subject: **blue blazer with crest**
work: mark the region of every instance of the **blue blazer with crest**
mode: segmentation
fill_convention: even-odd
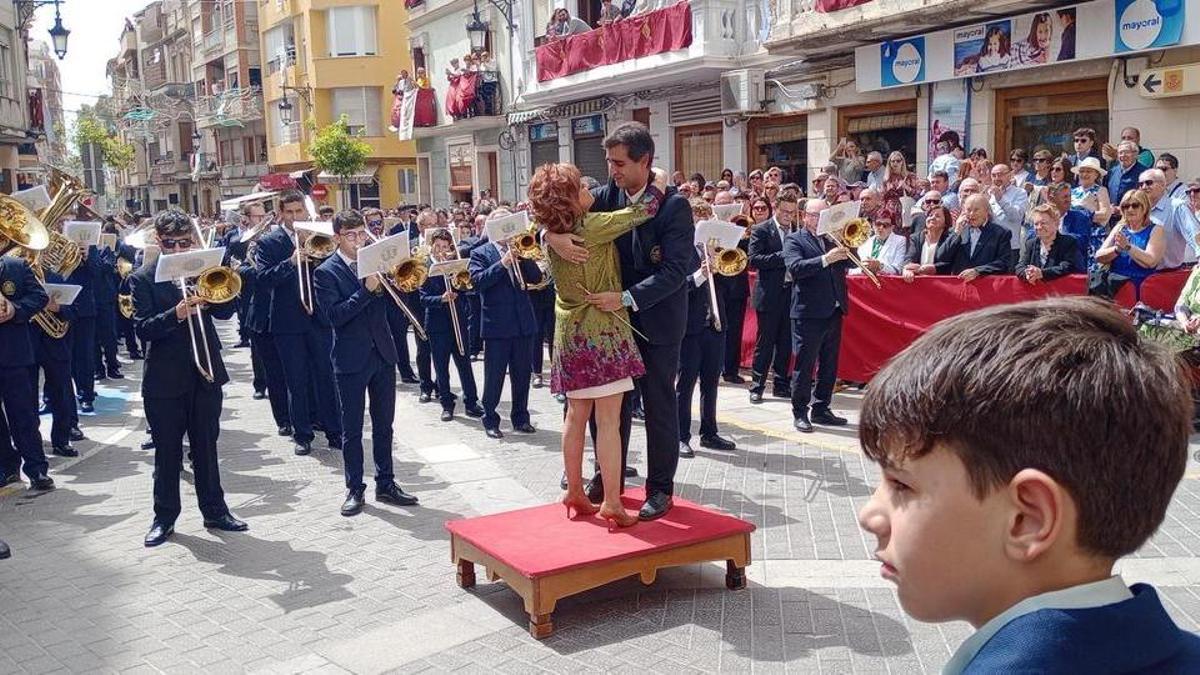
[[[517,288],[510,274],[510,269],[501,264],[501,252],[490,242],[476,247],[471,251],[468,269],[481,302],[482,318],[480,336],[484,339],[508,339],[535,335],[539,333],[529,292]],[[527,285],[537,283],[542,279],[541,271],[533,261],[517,259]]]
[[[314,270],[314,285],[319,307],[333,328],[332,362],[334,374],[350,374],[363,371],[373,347],[388,364],[394,364],[399,360],[387,320],[387,303],[392,301],[381,288],[378,294],[370,292],[336,251]]]

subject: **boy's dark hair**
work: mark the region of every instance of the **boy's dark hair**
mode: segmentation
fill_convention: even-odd
[[[791,203],[796,204],[799,202],[798,197],[794,194],[790,192],[781,192],[776,199],[776,206],[781,202]]]
[[[155,232],[160,236],[174,236],[193,233],[195,229],[190,217],[179,208],[170,208],[158,213],[154,219]]]
[[[323,205],[318,208],[318,215],[321,217],[325,217],[333,215],[336,211],[335,208],[329,205]]]
[[[604,140],[603,144],[606,149],[610,149],[618,145],[624,145],[631,160],[638,162],[648,154],[653,162],[654,150],[654,141],[647,127],[640,122],[630,121],[618,125]]]
[[[283,192],[279,197],[279,204],[281,209],[289,203],[299,202],[304,203],[304,195],[298,190],[290,189]]]
[[[1140,340],[1128,317],[1102,299],[1083,297],[1066,297],[987,308],[941,321],[892,360],[872,381],[863,403],[859,437],[866,456],[884,466],[921,457],[941,445],[963,460],[974,496],[981,499],[1025,468],[1039,469],[1064,486],[1078,506],[1077,543],[1084,550],[1113,560],[1136,551],[1158,528],[1185,469],[1193,404],[1182,365],[1157,345]]]
[[[430,232],[427,237],[431,245],[436,241],[444,241],[452,246],[455,244],[452,236],[448,229],[444,228],[437,228]]]
[[[1072,135],[1073,138],[1084,136],[1094,143],[1097,135],[1095,130],[1091,128],[1079,128],[1074,131]]]
[[[339,234],[344,230],[350,230],[365,227],[365,221],[362,215],[355,210],[349,209],[337,213],[332,220],[332,228],[335,234]]]
[[[1161,161],[1167,163],[1173,170],[1178,170],[1179,164],[1178,158],[1174,155],[1168,152],[1163,152],[1157,156],[1156,162]]]

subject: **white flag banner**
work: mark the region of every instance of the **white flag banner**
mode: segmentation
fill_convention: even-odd
[[[861,201],[853,201],[834,205],[820,212],[817,228],[817,234],[825,234],[841,230],[847,222],[858,217],[861,207]]]
[[[155,279],[156,283],[167,281],[172,282],[197,276],[205,270],[221,265],[224,257],[225,247],[218,247],[174,254],[163,254],[158,256],[157,261]]]
[[[387,273],[397,265],[411,257],[406,233],[399,234],[385,238],[359,249],[357,255],[357,276],[361,279],[376,273]]]
[[[413,137],[413,132],[418,89],[414,88],[403,94],[401,103],[398,130],[398,139],[402,141],[411,140]]]

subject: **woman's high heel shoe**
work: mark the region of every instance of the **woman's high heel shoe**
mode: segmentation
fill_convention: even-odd
[[[602,506],[599,509],[599,515],[607,522],[609,531],[612,532],[618,529],[632,526],[638,522],[638,515],[631,514],[623,508],[616,510],[609,510]]]
[[[571,510],[574,508],[576,516],[585,515],[592,515],[596,513],[600,510],[598,506],[589,501],[586,496],[582,494],[576,495],[567,494],[562,498],[561,502],[566,509],[568,520],[572,519]]]

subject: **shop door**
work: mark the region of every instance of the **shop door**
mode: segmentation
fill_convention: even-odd
[[[917,99],[909,99],[859,106],[851,106],[839,109],[839,138],[845,137],[855,140],[864,155],[872,151],[879,151],[885,159],[893,150],[902,152],[910,169],[914,169],[917,157]]]
[[[804,187],[808,182],[806,176],[808,167],[807,148],[807,118],[804,114],[770,118],[753,118],[748,123],[748,170],[765,169],[771,166],[779,166],[783,172],[785,182],[795,182]]]
[[[689,177],[694,173],[698,172],[704,176],[706,180],[714,182],[719,179],[723,167],[722,122],[675,127],[675,154],[673,170],[684,172]]]
[[[1055,155],[1074,153],[1072,138],[1074,130],[1080,128],[1095,129],[1099,143],[1109,138],[1107,87],[1106,78],[1094,79],[996,90],[997,121],[994,154],[1007,157],[1013,148],[1025,148],[1031,155],[1038,150],[1045,148]]]
[[[608,177],[605,150],[603,146],[604,130],[604,121],[602,115],[594,115],[584,118],[576,118],[572,123],[573,156],[575,164],[583,176],[590,176],[602,184],[608,181]]]

